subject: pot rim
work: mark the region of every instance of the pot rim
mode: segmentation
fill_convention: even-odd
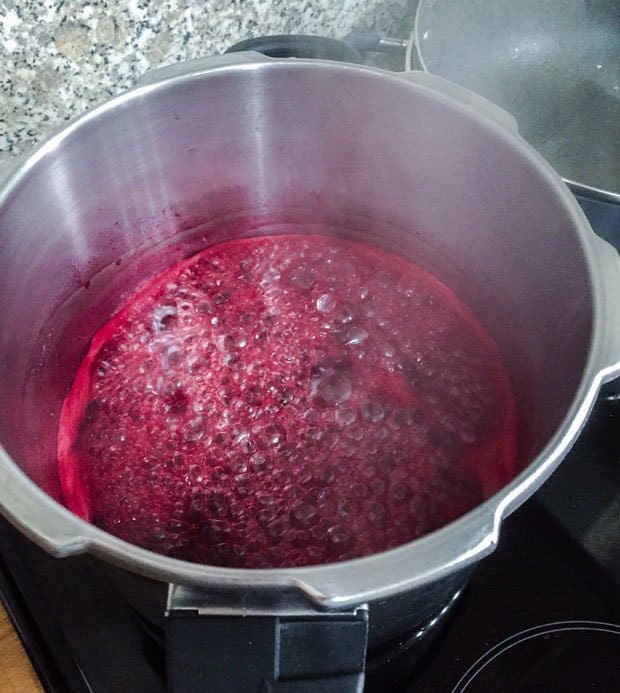
[[[592,328],[589,351],[575,395],[559,427],[539,454],[507,485],[480,505],[451,523],[419,539],[390,550],[351,560],[316,566],[280,569],[239,569],[216,567],[175,559],[138,547],[100,529],[73,514],[36,485],[0,446],[0,509],[25,535],[58,557],[87,552],[127,569],[157,579],[219,591],[288,590],[299,592],[320,608],[341,608],[382,598],[426,584],[468,566],[493,550],[499,538],[501,521],[530,496],[554,470],[577,437],[594,402],[600,385],[611,373],[604,368],[604,320],[605,292],[602,278],[597,271],[596,239],[578,203],[551,166],[523,139],[477,111],[429,87],[405,81],[398,74],[364,66],[317,60],[262,59],[258,61],[202,68],[130,90],[107,101],[78,118],[38,146],[34,151],[0,187],[0,208],[9,200],[11,193],[39,162],[85,124],[135,100],[192,81],[205,81],[214,76],[248,70],[308,70],[340,72],[344,79],[351,71],[367,73],[370,79],[391,80],[398,88],[420,93],[458,112],[462,117],[477,121],[495,136],[503,139],[530,164],[561,203],[569,223],[578,236],[588,273],[592,297]]]

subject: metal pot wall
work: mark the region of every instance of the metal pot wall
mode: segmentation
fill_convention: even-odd
[[[601,384],[620,373],[620,264],[615,249],[594,235],[574,198],[551,167],[519,137],[512,118],[480,97],[430,74],[396,74],[337,62],[271,59],[240,53],[164,69],[147,84],[94,109],[38,148],[0,188],[0,442],[0,508],[25,534],[58,557],[85,551],[132,572],[187,587],[170,589],[169,609],[178,641],[189,644],[171,664],[173,684],[181,688],[189,666],[182,654],[207,641],[212,656],[199,658],[213,690],[250,690],[262,680],[330,679],[334,690],[359,690],[368,622],[371,648],[435,616],[464,583],[473,566],[497,544],[503,519],[533,493],[560,462],[583,425]],[[519,403],[521,474],[507,487],[467,515],[424,538],[391,551],[348,562],[308,568],[251,571],[198,565],[158,555],[122,541],[75,517],[62,506],[56,470],[56,430],[61,402],[91,335],[139,279],[223,237],[222,220],[232,229],[278,233],[278,221],[320,222],[409,257],[442,277],[478,314],[501,347]],[[294,669],[296,648],[338,641],[345,631],[360,635],[347,650],[360,652],[344,666]],[[223,631],[241,643],[237,650],[224,643]],[[276,639],[281,657],[279,674],[273,669]]]

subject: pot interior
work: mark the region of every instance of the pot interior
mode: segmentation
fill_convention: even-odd
[[[438,275],[471,306],[497,342],[511,377],[518,404],[521,461],[524,467],[539,452],[565,416],[582,376],[591,338],[591,295],[588,273],[579,241],[563,202],[552,189],[549,180],[511,140],[430,92],[393,76],[337,64],[284,61],[216,70],[141,90],[95,111],[41,149],[7,194],[0,210],[0,371],[0,440],[15,462],[51,496],[61,499],[56,467],[56,433],[61,403],[93,333],[142,279],[214,242],[235,237],[279,232],[299,223],[301,230],[323,226],[348,237],[362,238],[409,258]]]

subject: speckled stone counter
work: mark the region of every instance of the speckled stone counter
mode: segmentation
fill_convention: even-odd
[[[133,85],[139,76],[152,67],[222,52],[233,43],[252,36],[283,33],[307,33],[341,37],[353,29],[372,29],[392,33],[411,13],[411,0],[195,0],[55,0],[0,0],[0,160],[27,152],[35,143],[90,106]]]

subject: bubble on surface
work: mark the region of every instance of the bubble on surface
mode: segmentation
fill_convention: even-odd
[[[314,523],[318,513],[317,508],[309,503],[302,501],[298,501],[294,503],[291,512],[291,524],[298,527],[307,527]]]
[[[373,401],[369,401],[362,404],[361,411],[362,418],[366,421],[372,423],[378,423],[385,417],[385,407],[379,402]]]
[[[229,302],[231,296],[231,292],[227,291],[219,291],[214,294],[212,298],[213,302],[216,306],[220,307]]]
[[[188,422],[183,432],[183,437],[186,442],[196,443],[201,439],[204,433],[203,428],[203,420],[202,416],[196,416]]]
[[[386,527],[388,520],[388,514],[384,506],[379,503],[372,503],[368,509],[368,518],[372,526],[377,529],[383,529]]]
[[[297,267],[289,273],[288,278],[289,283],[299,289],[306,290],[311,288],[315,282],[316,279],[314,270],[307,267]]]
[[[351,545],[353,538],[350,532],[344,524],[337,524],[328,528],[327,533],[327,540],[331,548],[342,550],[346,549]]]
[[[167,369],[173,368],[180,363],[183,357],[183,351],[179,347],[175,345],[170,345],[166,350],[162,358],[162,365]]]
[[[413,495],[410,486],[406,483],[402,481],[397,481],[391,486],[390,491],[391,497],[393,501],[398,503],[405,502],[411,499],[412,495]]]
[[[344,304],[339,310],[336,315],[336,320],[341,324],[345,325],[351,322],[354,318],[354,314],[352,308],[348,304]]]
[[[366,330],[360,327],[355,326],[348,329],[345,334],[345,344],[349,346],[358,345],[364,342],[368,338],[369,334]]]
[[[176,306],[172,305],[162,305],[164,306],[159,306],[154,309],[152,315],[152,328],[155,333],[160,333],[168,329],[175,322],[178,312]]]
[[[346,427],[355,422],[357,418],[357,414],[355,410],[349,407],[340,407],[336,410],[335,419],[337,424],[342,427]]]
[[[282,389],[279,396],[279,403],[283,405],[287,405],[294,401],[295,395],[294,390],[287,387]]]
[[[352,392],[352,384],[347,374],[341,372],[327,371],[319,379],[316,391],[326,402],[333,404],[340,404],[347,401],[350,397]]]
[[[316,301],[316,307],[318,311],[324,314],[327,314],[334,310],[336,306],[336,300],[331,293],[325,293],[318,297]]]
[[[383,356],[387,359],[391,359],[395,357],[396,353],[396,349],[392,343],[386,342],[380,342],[377,347],[379,354]]]
[[[264,429],[262,436],[262,442],[265,447],[276,447],[282,444],[286,439],[286,430],[280,424],[271,424]]]
[[[346,520],[354,518],[359,515],[359,506],[357,502],[353,500],[345,498],[342,498],[338,504],[338,515]]]
[[[358,442],[360,442],[364,439],[365,435],[365,427],[362,425],[350,425],[354,422],[349,423],[351,424],[347,424],[347,429],[345,433],[346,437],[351,440]]]
[[[250,465],[253,470],[258,471],[263,469],[267,463],[267,458],[263,454],[259,453],[254,453],[250,458]]]
[[[228,515],[230,504],[228,496],[224,493],[220,491],[215,491],[210,494],[209,502],[209,506],[215,517],[224,518]]]

